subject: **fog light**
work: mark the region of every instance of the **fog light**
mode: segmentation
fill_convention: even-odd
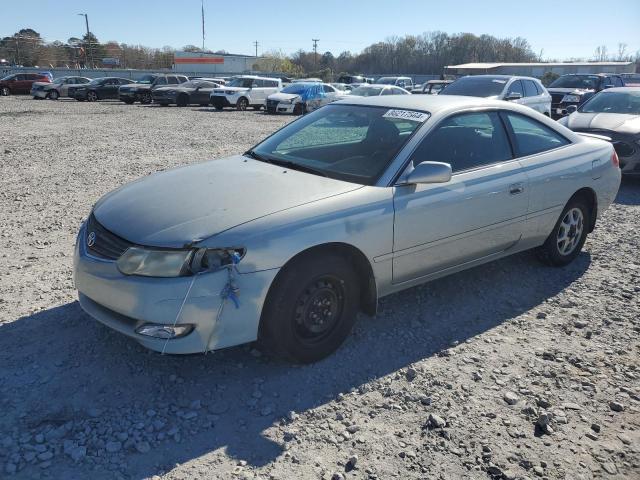
[[[185,336],[193,330],[193,325],[187,324],[181,324],[173,326],[172,325],[150,324],[145,324],[135,330],[137,334],[163,339],[173,339]]]

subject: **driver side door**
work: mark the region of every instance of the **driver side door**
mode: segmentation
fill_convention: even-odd
[[[398,185],[394,188],[394,205],[395,213],[394,230],[393,283],[397,284],[440,274],[480,259],[488,259],[514,247],[523,234],[528,205],[528,192],[527,177],[520,163],[516,160],[502,121],[496,111],[458,113],[444,119],[421,142],[411,156],[411,162],[416,165],[424,161],[436,161],[448,163],[452,166],[453,175],[449,183]]]

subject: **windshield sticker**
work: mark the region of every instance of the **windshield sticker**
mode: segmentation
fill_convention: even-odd
[[[408,110],[389,109],[383,116],[385,118],[392,118],[408,120],[418,122],[425,122],[431,115],[427,113]]]

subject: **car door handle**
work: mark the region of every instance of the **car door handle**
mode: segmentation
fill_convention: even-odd
[[[512,195],[516,195],[522,193],[524,190],[524,184],[522,183],[514,183],[509,186],[509,193]]]

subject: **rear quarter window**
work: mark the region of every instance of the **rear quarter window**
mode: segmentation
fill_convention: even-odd
[[[515,113],[507,112],[506,116],[514,137],[516,150],[519,157],[529,156],[558,148],[570,144],[569,140],[554,130],[533,119]]]

